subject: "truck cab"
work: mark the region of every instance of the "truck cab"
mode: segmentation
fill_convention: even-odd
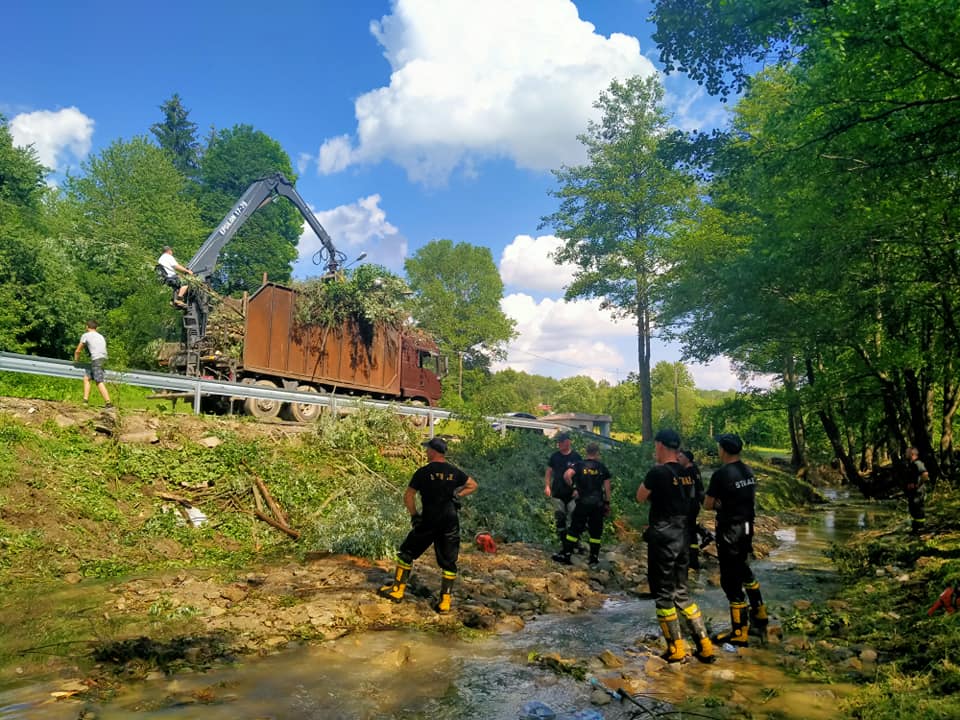
[[[407,330],[403,333],[402,340],[401,372],[400,383],[402,396],[423,402],[432,406],[437,406],[442,390],[440,381],[447,373],[446,358],[441,355],[435,342],[421,332]]]

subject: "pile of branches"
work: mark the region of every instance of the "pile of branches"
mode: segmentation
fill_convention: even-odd
[[[218,352],[237,361],[242,357],[244,336],[244,309],[242,300],[211,294],[210,299],[211,310],[207,322],[207,333],[201,341],[200,351]]]
[[[380,325],[398,328],[404,324],[409,316],[407,300],[411,293],[405,281],[381,266],[368,263],[349,273],[341,273],[332,277],[318,278],[296,284],[295,322],[303,329],[318,326],[326,330],[336,330],[347,324],[352,324],[357,333],[368,345],[372,343],[376,328]]]

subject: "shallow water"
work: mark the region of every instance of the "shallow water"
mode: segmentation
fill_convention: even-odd
[[[0,719],[76,720],[83,709],[94,711],[99,720],[203,717],[208,720],[243,718],[350,720],[473,719],[516,720],[525,702],[541,701],[560,713],[590,708],[590,685],[527,663],[528,652],[555,652],[567,658],[590,659],[606,649],[625,659],[632,673],[636,695],[653,709],[691,697],[712,697],[748,706],[755,716],[815,720],[837,716],[836,705],[851,688],[841,684],[802,683],[786,675],[780,666],[781,648],[751,648],[742,655],[720,651],[717,664],[672,666],[650,677],[643,674],[638,642],[658,632],[652,600],[616,597],[591,614],[543,616],[531,621],[519,633],[472,642],[421,633],[394,631],[349,636],[324,646],[302,648],[200,674],[187,674],[126,686],[110,704],[94,707],[74,700],[50,701],[57,684],[26,685],[0,692]],[[830,545],[871,524],[884,508],[835,496],[829,505],[816,509],[803,524],[783,527],[776,533],[781,544],[766,559],[752,563],[774,617],[797,599],[816,601],[829,595],[838,581],[823,553]],[[714,580],[702,576],[691,585],[695,598],[717,629],[726,626],[726,601]],[[609,720],[632,717],[639,709],[627,703],[597,708]],[[597,675],[615,684],[620,672],[596,668]],[[701,716],[711,717],[710,708],[699,708]]]

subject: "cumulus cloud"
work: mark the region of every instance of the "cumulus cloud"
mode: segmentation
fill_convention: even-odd
[[[315,216],[330,236],[336,248],[347,256],[347,262],[352,262],[362,251],[367,253],[366,261],[383,265],[396,272],[402,270],[402,263],[407,251],[407,242],[396,227],[387,220],[386,213],[380,206],[381,195],[375,194],[359,199],[350,205],[342,205],[330,210],[315,211]],[[293,273],[300,278],[321,273],[323,263],[314,263],[314,256],[323,249],[321,241],[305,222],[304,229],[299,241],[299,257]]]
[[[39,161],[48,168],[55,171],[63,171],[73,161],[82,161],[91,150],[94,121],[75,107],[54,111],[42,110],[17,114],[10,120],[9,125],[14,145],[24,147],[32,145]]]
[[[553,259],[553,255],[563,244],[563,240],[552,235],[539,236],[534,238],[529,235],[517,235],[512,242],[504,248],[500,263],[500,273],[505,286],[547,293],[562,294],[573,279],[576,266],[569,264],[557,265]]]
[[[624,340],[635,336],[635,330],[629,322],[613,320],[609,312],[600,309],[598,300],[586,300],[569,302],[547,298],[538,301],[524,293],[514,293],[502,298],[501,307],[504,313],[516,321],[517,337],[507,348],[507,360],[497,365],[495,369],[511,368],[527,372],[555,377],[583,375],[615,382],[622,380],[635,364],[635,360],[624,354],[620,346]]]
[[[393,13],[371,23],[371,31],[382,46],[392,71],[389,85],[369,91],[355,100],[356,137],[339,136],[324,141],[317,161],[319,173],[335,172],[355,163],[391,160],[405,168],[411,180],[441,184],[457,167],[471,173],[477,158],[508,157],[520,168],[544,170],[584,160],[583,149],[576,139],[595,112],[591,105],[612,79],[654,74],[654,65],[641,54],[638,39],[624,34],[599,35],[592,24],[579,18],[576,6],[569,0],[484,0],[395,0]]]

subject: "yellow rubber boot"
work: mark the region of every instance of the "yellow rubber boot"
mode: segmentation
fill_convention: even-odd
[[[451,612],[452,604],[452,587],[457,574],[449,571],[443,571],[439,601],[434,606],[435,611],[441,614],[446,614]]]
[[[686,608],[681,609],[689,632],[693,636],[696,647],[696,650],[693,655],[701,662],[708,664],[712,663],[716,661],[713,644],[708,636],[702,616],[701,612],[696,604],[692,604]]]
[[[678,616],[675,610],[665,611],[657,610],[658,621],[667,644],[667,652],[660,656],[669,663],[683,662],[686,657],[684,642],[681,636]]]
[[[382,597],[397,603],[401,602],[404,596],[407,583],[411,570],[412,565],[407,565],[403,563],[398,563],[395,573],[395,577],[393,582],[379,588],[377,594]]]
[[[714,641],[721,644],[728,643],[732,645],[746,647],[749,643],[748,637],[749,627],[749,621],[747,611],[748,606],[746,602],[730,603],[731,630],[726,632],[720,633],[715,636]]]

